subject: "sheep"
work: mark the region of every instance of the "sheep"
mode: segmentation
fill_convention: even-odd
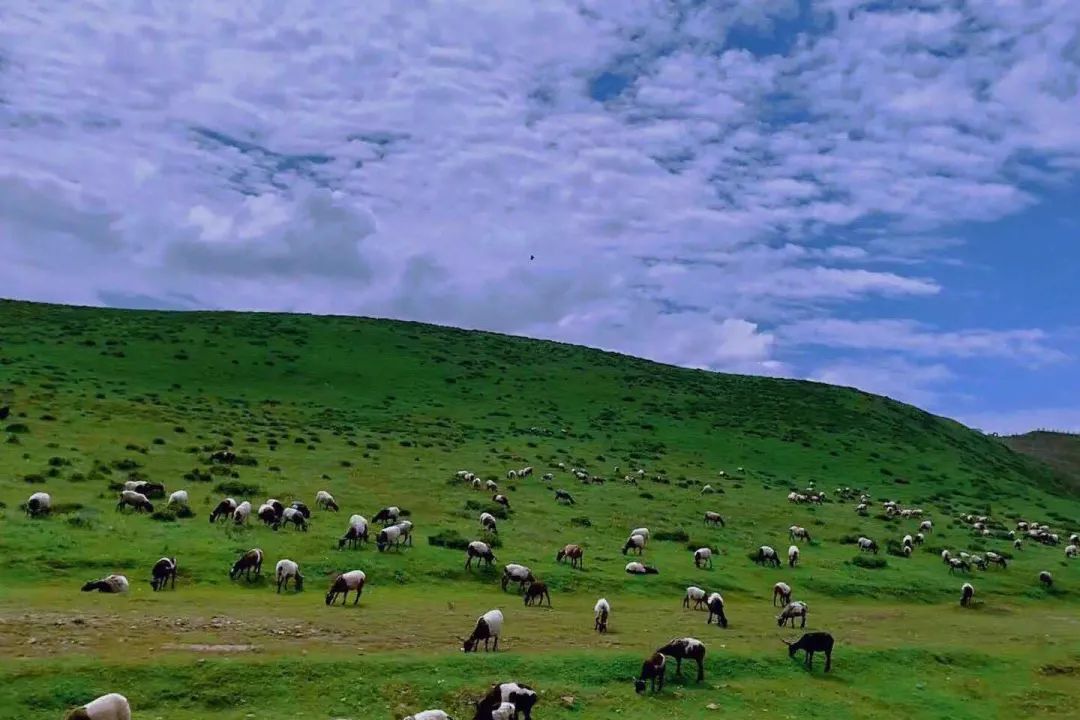
[[[683,599],[682,607],[689,608],[692,600],[695,609],[700,609],[705,603],[707,598],[706,593],[703,589],[695,586],[688,586]]]
[[[286,524],[293,524],[295,529],[307,532],[308,528],[307,521],[301,511],[293,507],[285,508],[277,524],[279,525]]]
[[[1073,544],[1069,544],[1065,549],[1065,557],[1068,559],[1074,558],[1080,555],[1080,546]]]
[[[492,686],[484,698],[475,704],[476,712],[473,720],[508,720],[512,718],[516,720],[519,714],[523,715],[524,720],[531,720],[531,710],[538,700],[538,694],[528,686],[514,682],[507,682]],[[511,705],[511,714],[506,716],[506,705]]]
[[[941,558],[944,564],[949,564],[951,558],[951,554],[949,550],[945,549],[941,553]]]
[[[834,640],[830,633],[823,632],[805,633],[797,642],[782,641],[788,646],[789,657],[793,658],[798,650],[803,650],[805,654],[805,664],[808,669],[812,669],[813,654],[819,651],[824,652],[826,657],[825,672],[829,672],[831,668],[831,656],[834,644]]]
[[[210,515],[209,521],[212,525],[220,518],[231,518],[237,507],[236,501],[231,498],[225,498],[218,503]]]
[[[384,526],[392,524],[396,521],[401,512],[399,508],[395,506],[390,506],[382,509],[373,517],[372,522],[381,522]]]
[[[519,477],[529,477],[533,474],[534,470],[533,466],[527,466],[519,471]]]
[[[231,516],[235,525],[245,525],[252,510],[251,504],[247,501],[243,501],[237,505]]]
[[[390,546],[398,547],[401,537],[401,528],[395,524],[382,529],[377,535],[376,540],[376,547],[381,552],[385,552]]]
[[[708,596],[707,605],[709,612],[707,624],[711,624],[714,616],[717,616],[717,622],[720,627],[727,628],[728,622],[724,610],[724,602],[720,593],[714,592]]]
[[[279,517],[277,512],[273,505],[263,503],[259,508],[257,512],[257,517],[266,525],[271,527],[276,530],[279,525],[278,521]]]
[[[189,503],[189,496],[186,490],[178,490],[170,494],[167,502],[167,506],[172,506],[176,505],[182,507],[188,507]]]
[[[647,542],[644,536],[635,534],[630,536],[625,543],[622,549],[622,554],[626,555],[631,550],[636,550],[638,555],[641,555]]]
[[[647,545],[651,535],[649,529],[644,527],[640,527],[632,530],[629,534],[632,536],[637,535],[643,536]]]
[[[258,577],[261,573],[261,569],[264,555],[261,549],[255,548],[244,553],[233,565],[229,574],[231,580],[235,580],[241,573],[245,573],[246,579],[250,582],[252,570]]]
[[[576,504],[574,499],[572,495],[568,492],[557,488],[554,492],[555,498],[557,502],[564,502],[571,505]]]
[[[572,544],[568,544],[558,551],[556,558],[557,562],[561,562],[565,559],[569,559],[572,568],[576,567],[583,570],[583,549],[580,545]]]
[[[542,480],[546,482],[550,482],[554,480],[554,474],[549,472],[550,473],[544,473],[542,476]]]
[[[719,512],[707,511],[704,514],[704,521],[706,525],[725,527],[725,523],[724,519]]]
[[[866,537],[860,537],[858,540],[858,544],[860,551],[867,552],[871,552],[876,555],[878,552],[878,544],[873,540]]]
[[[777,602],[779,599],[779,604],[783,607],[788,605],[791,601],[792,588],[784,582],[776,582],[773,587],[773,606],[777,606]]]
[[[531,583],[524,593],[524,604],[528,606],[533,604],[542,605],[545,598],[547,599],[548,606],[551,607],[551,600],[548,588],[545,582],[537,581]]]
[[[34,492],[28,499],[26,505],[26,515],[29,517],[36,517],[49,514],[51,512],[52,504],[51,496],[45,492]]]
[[[65,720],[131,720],[131,709],[128,701],[123,695],[116,693],[110,693],[97,698],[86,704],[71,711],[65,716]]]
[[[1074,545],[1080,546],[1080,534],[1075,533],[1070,535],[1069,540],[1069,544]]]
[[[611,608],[609,602],[604,598],[600,598],[594,606],[594,631],[601,633],[606,633],[608,620]]]
[[[788,549],[789,568],[790,567],[794,568],[799,561],[800,557],[800,552],[798,547],[794,545],[790,545]]]
[[[713,568],[712,553],[712,548],[704,547],[695,550],[693,554],[695,567],[700,568],[704,565],[710,568]]]
[[[483,485],[485,489],[492,492],[496,492],[498,489],[498,483],[493,480],[488,479]]]
[[[639,677],[635,679],[635,691],[639,694],[644,693],[647,686],[651,686],[652,692],[662,691],[665,676],[666,658],[662,653],[657,652],[652,655],[643,662]]]
[[[801,618],[801,623],[800,627],[805,627],[808,610],[806,603],[799,601],[795,601],[787,604],[777,617],[778,626],[783,627],[789,620],[793,628],[796,618]]]
[[[287,583],[291,577],[294,582],[294,590],[298,592],[302,591],[304,578],[300,571],[297,563],[288,559],[283,559],[278,561],[275,568],[275,573],[277,585],[277,593],[281,593],[283,588],[287,590]]]
[[[1041,571],[1038,576],[1038,580],[1045,588],[1049,589],[1053,583],[1053,579],[1051,573],[1047,571]]]
[[[150,482],[139,480],[129,480],[124,483],[123,490],[137,492],[145,495],[149,497],[153,497],[157,496],[164,497],[164,493],[165,489],[163,484]]]
[[[950,558],[948,562],[950,574],[958,570],[960,570],[967,573],[970,569],[970,563],[962,558]]]
[[[909,534],[904,536],[901,543],[902,547],[912,547],[914,544],[914,539],[912,535]]]
[[[809,532],[803,527],[794,525],[789,528],[789,536],[791,540],[804,539],[808,542],[811,542],[811,538]]]
[[[509,480],[513,480],[517,478],[518,474],[516,470],[507,470],[506,477]],[[489,481],[489,483],[491,482],[493,481]]]
[[[167,558],[163,557],[156,562],[152,568],[152,577],[149,582],[154,591],[163,590],[171,578],[172,589],[175,589],[175,585],[177,570],[176,558]]]
[[[973,555],[970,559],[970,563],[975,566],[984,571],[988,568],[985,560],[982,556],[978,555]]]
[[[137,512],[147,511],[148,512],[153,512],[153,506],[145,495],[131,490],[122,491],[116,507],[118,511],[126,507],[131,507]]]
[[[341,549],[347,544],[354,549],[362,542],[368,542],[368,527],[367,520],[361,515],[354,514],[350,519],[348,528],[346,532],[338,541],[338,548]]]
[[[475,477],[471,480],[472,488],[475,490],[479,490],[483,489],[483,484],[480,478]]]
[[[990,551],[986,553],[986,560],[991,565],[998,565],[1003,569],[1007,568],[1007,561],[1005,557],[994,552]]]
[[[514,563],[510,563],[504,566],[501,582],[501,587],[504,592],[506,591],[510,582],[516,582],[519,586],[519,592],[523,592],[528,584],[534,583],[535,579],[530,569],[526,566]]]
[[[925,536],[921,531],[914,536],[914,545],[922,545],[925,540]]]
[[[869,511],[867,503],[861,503],[856,506],[855,510],[857,514],[862,515],[867,515]]]
[[[913,547],[909,545],[902,546],[902,552],[905,558],[910,558],[913,552]]]
[[[643,565],[641,562],[630,562],[625,567],[625,572],[629,574],[636,574],[640,575],[651,574],[659,574],[659,571],[655,567]]]
[[[453,720],[449,714],[440,709],[428,709],[412,715],[407,716],[402,720]]]
[[[769,546],[761,546],[758,551],[754,559],[754,562],[761,565],[770,564],[776,567],[780,567],[780,561],[776,550]]]
[[[124,593],[128,592],[129,586],[129,581],[125,576],[117,574],[111,574],[102,579],[88,582],[82,586],[81,591],[86,592],[96,591],[104,593]]]
[[[963,607],[969,607],[972,603],[973,598],[975,591],[973,586],[969,583],[964,583],[961,588],[961,593],[960,605]]]
[[[509,509],[510,507],[509,499],[504,495],[500,494],[496,494],[492,496],[492,501],[497,504],[499,504]]]
[[[308,506],[304,503],[300,501],[293,501],[290,505],[290,507],[300,513],[306,521],[311,518],[311,512]]]
[[[315,504],[318,508],[336,512],[340,509],[333,496],[328,491],[322,490],[318,490],[315,496]]]
[[[485,652],[489,651],[489,642],[494,640],[492,651],[497,652],[499,639],[503,625],[504,618],[501,610],[495,609],[485,613],[477,620],[471,635],[467,638],[463,638],[463,651],[467,653],[476,650],[480,639],[484,641]]]
[[[237,456],[233,451],[225,449],[223,450],[216,451],[209,456],[211,462],[231,464],[236,460]]]
[[[480,541],[474,541],[469,543],[467,550],[467,559],[465,565],[466,569],[470,569],[474,558],[478,558],[486,562],[487,566],[491,566],[495,559],[493,552],[488,544]]]
[[[1013,541],[1013,548],[1016,550],[1022,550],[1022,541],[1019,537]]]
[[[497,533],[497,524],[495,516],[487,512],[482,512],[479,518],[481,527],[486,531]]]
[[[706,494],[712,494],[716,492],[714,488],[709,484],[705,484],[701,489],[699,494],[703,495]]]
[[[706,652],[705,646],[700,640],[690,637],[672,640],[656,651],[664,656],[675,658],[677,663],[676,674],[681,676],[681,663],[683,659],[690,659],[695,661],[697,665],[697,682],[701,682],[704,678],[703,663]]]
[[[919,527],[919,531],[923,533],[931,533],[933,529],[933,524],[931,520],[925,520],[920,523]]]
[[[360,570],[352,570],[336,576],[325,596],[325,604],[329,606],[333,605],[338,595],[342,594],[342,606],[346,606],[347,596],[350,591],[355,591],[354,606],[358,604],[366,581],[366,574]]]
[[[402,520],[393,527],[397,527],[400,533],[399,540],[399,544],[411,546],[413,545],[412,536],[413,523],[408,520]]]

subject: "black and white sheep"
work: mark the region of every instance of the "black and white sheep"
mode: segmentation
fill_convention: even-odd
[[[704,677],[703,665],[706,652],[705,645],[700,640],[690,637],[674,639],[657,650],[656,652],[675,659],[677,664],[676,669],[676,674],[681,676],[681,662],[685,659],[696,661],[697,666],[697,682],[703,681]]]
[[[316,493],[315,500],[316,507],[327,510],[337,512],[339,508],[333,496],[328,491],[320,490]]]
[[[220,518],[230,519],[237,508],[237,502],[231,498],[225,498],[216,505],[209,518],[209,522],[213,524]]]
[[[163,557],[156,562],[152,568],[152,576],[150,582],[152,589],[156,592],[164,589],[171,579],[171,587],[175,589],[177,569],[176,558],[169,558]]]
[[[964,583],[961,588],[961,594],[960,605],[963,607],[971,606],[975,591],[974,587],[969,583]]]
[[[235,580],[242,572],[246,578],[249,582],[253,571],[257,578],[261,573],[261,569],[263,561],[264,555],[261,549],[256,548],[246,551],[233,565],[229,574],[231,580]]]
[[[695,550],[693,554],[695,567],[700,568],[704,565],[710,568],[714,567],[713,566],[712,556],[713,552],[709,547],[704,547]]]
[[[531,711],[538,701],[538,695],[533,689],[526,685],[513,682],[507,682],[493,686],[483,698],[475,704],[475,714],[473,720],[517,720],[519,715],[525,720],[531,720]],[[513,710],[507,715],[507,704]]]
[[[725,527],[725,522],[721,514],[713,511],[706,511],[704,514],[704,521],[706,525]]]
[[[645,692],[646,688],[651,686],[652,692],[662,691],[664,682],[666,666],[666,656],[658,651],[652,655],[643,662],[639,677],[635,679],[635,691],[640,694]]]
[[[694,609],[700,609],[705,605],[707,597],[706,591],[696,586],[688,586],[683,599],[682,607],[689,609],[692,601]]]
[[[479,518],[480,524],[483,529],[488,532],[497,533],[497,522],[495,516],[487,512],[482,512]]]
[[[476,650],[480,641],[484,642],[485,653],[490,650],[497,652],[499,639],[503,625],[504,618],[501,610],[495,609],[485,613],[477,620],[471,635],[467,638],[463,638],[463,651],[467,653]],[[489,649],[489,644],[493,641],[493,647]]]
[[[116,508],[118,511],[126,507],[130,507],[139,512],[153,512],[153,505],[146,496],[141,493],[130,490],[125,490],[121,492]]]
[[[307,532],[308,528],[307,520],[303,514],[299,509],[292,507],[284,508],[277,525],[292,524],[295,529]]]
[[[877,543],[873,540],[865,536],[858,538],[857,543],[860,551],[865,552],[872,552],[873,554],[877,554],[879,550]]]
[[[778,626],[783,627],[786,623],[790,621],[792,627],[794,627],[796,618],[801,618],[801,623],[800,627],[805,627],[808,610],[806,603],[799,601],[795,601],[787,604],[777,617]]]
[[[514,563],[510,563],[504,566],[501,582],[502,591],[506,591],[510,582],[518,582],[519,592],[524,592],[527,585],[535,581],[535,578],[531,570],[526,566]]]
[[[509,499],[505,495],[501,494],[496,494],[492,496],[492,501],[497,504],[501,505],[509,509],[510,505]]]
[[[775,549],[768,545],[759,547],[757,554],[754,557],[754,562],[760,565],[770,564],[775,567],[779,567],[781,563],[778,555]]]
[[[594,631],[601,633],[606,633],[608,620],[611,609],[610,604],[605,598],[600,598],[594,606]]]
[[[400,508],[393,506],[389,506],[382,509],[373,517],[372,522],[381,522],[384,526],[392,524],[396,521],[400,514]]]
[[[233,524],[240,525],[246,524],[249,517],[252,511],[252,506],[250,502],[246,501],[241,501],[236,507],[232,514]]]
[[[808,542],[811,542],[810,532],[804,527],[794,525],[789,527],[789,537],[791,540],[804,539]]]
[[[342,595],[342,607],[346,605],[347,597],[350,591],[355,592],[354,606],[359,602],[366,580],[366,574],[360,570],[353,570],[338,575],[332,583],[325,597],[325,604],[329,606],[333,605],[338,595]]]
[[[1041,571],[1038,576],[1038,580],[1044,587],[1049,588],[1053,585],[1053,579],[1051,573],[1047,571]]]
[[[376,547],[381,552],[385,551],[391,547],[399,547],[402,532],[400,527],[396,525],[389,525],[378,532],[376,539]]]
[[[641,555],[647,543],[647,540],[645,536],[638,534],[632,534],[626,541],[622,549],[622,554],[626,555],[631,550],[636,550],[638,555]]]
[[[495,556],[492,550],[488,544],[481,541],[471,541],[467,547],[467,557],[465,567],[467,569],[471,568],[473,559],[483,560],[489,568],[495,560]]]
[[[350,517],[348,529],[344,535],[339,539],[338,544],[339,549],[343,548],[347,544],[352,548],[356,548],[360,543],[368,541],[368,524],[366,519],[362,515],[355,514]]]
[[[294,590],[298,592],[302,591],[304,578],[300,571],[297,563],[288,559],[282,559],[277,562],[275,569],[275,574],[277,589],[277,593],[281,593],[283,589],[287,589],[288,580],[292,579],[294,583]]]
[[[28,499],[26,505],[26,514],[30,517],[36,517],[49,514],[52,508],[52,500],[50,494],[45,492],[34,492]]]
[[[658,569],[652,566],[648,566],[636,561],[628,563],[625,567],[625,572],[629,574],[642,575],[659,574]]]
[[[776,582],[773,587],[773,604],[774,608],[778,603],[778,599],[780,607],[786,607],[791,601],[792,588],[787,583],[781,582]]]
[[[795,545],[791,545],[788,549],[788,553],[789,567],[794,568],[799,561],[800,557],[800,552],[799,548]]]
[[[568,492],[557,488],[554,492],[555,498],[557,502],[563,502],[566,504],[576,504],[574,499],[572,495]]]
[[[717,622],[720,627],[727,628],[728,622],[724,610],[724,600],[720,593],[714,592],[709,595],[707,601],[707,605],[709,613],[707,621],[707,624],[711,624],[714,616],[717,617]]]
[[[117,693],[110,693],[97,698],[86,704],[71,711],[65,716],[65,720],[131,720],[131,711],[129,703],[125,696]]]
[[[101,579],[87,582],[82,586],[81,591],[86,592],[96,591],[104,593],[124,593],[128,592],[129,586],[129,581],[125,576],[117,574],[111,574]]]

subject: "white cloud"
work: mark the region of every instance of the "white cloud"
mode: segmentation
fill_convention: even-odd
[[[1047,407],[1007,411],[985,412],[959,415],[958,419],[971,427],[1004,435],[1020,434],[1037,429],[1063,432],[1080,433],[1080,408],[1072,407]]]
[[[940,400],[943,386],[953,380],[955,375],[948,367],[940,363],[922,365],[895,358],[870,362],[843,361],[827,365],[814,373],[810,379],[830,384],[855,387],[865,391],[886,396],[894,399],[924,407],[934,405]]]

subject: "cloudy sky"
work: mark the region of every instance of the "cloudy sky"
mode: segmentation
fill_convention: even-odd
[[[695,367],[816,379],[884,393],[989,430],[1008,432],[1037,426],[1080,430],[1080,94],[1080,3],[1075,0],[570,0],[139,2],[44,3],[7,0],[0,8],[0,296],[124,307],[280,310],[396,317],[571,341]]]

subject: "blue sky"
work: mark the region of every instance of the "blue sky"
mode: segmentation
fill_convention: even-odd
[[[131,307],[279,310],[404,318],[571,341],[693,367],[823,380],[883,393],[988,430],[1012,432],[1038,427],[1080,430],[1077,263],[1080,258],[1080,3],[1070,0],[917,0],[906,2],[831,0],[420,2],[81,3],[63,10],[15,0],[0,8],[0,283],[5,297]]]

